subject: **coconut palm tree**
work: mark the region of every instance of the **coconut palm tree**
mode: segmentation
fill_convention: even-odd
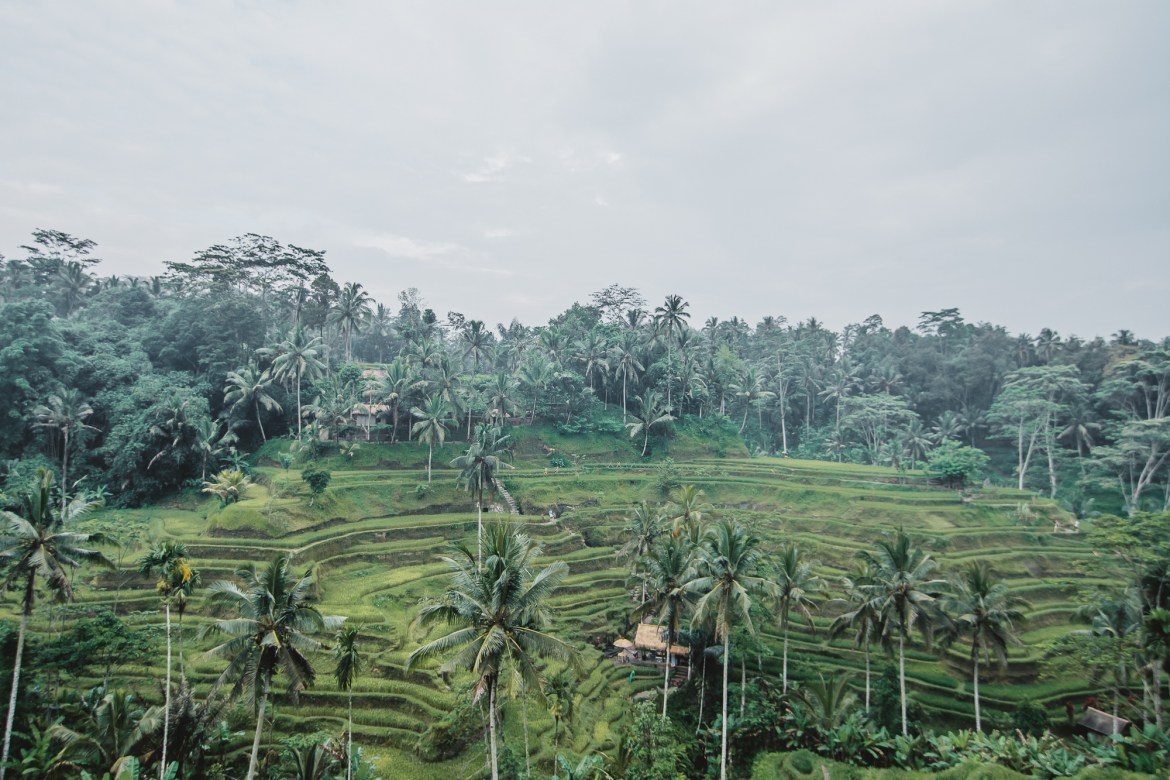
[[[876,551],[859,551],[858,558],[872,568],[874,581],[868,588],[880,616],[880,635],[885,646],[890,647],[896,637],[899,662],[899,681],[902,733],[908,736],[907,701],[905,679],[905,644],[916,628],[923,632],[928,642],[930,638],[929,627],[936,612],[934,600],[945,584],[944,580],[931,578],[936,566],[930,555],[913,546],[912,541],[903,529],[899,529],[893,539],[878,540]]]
[[[644,500],[627,519],[627,523],[624,530],[627,535],[627,542],[615,553],[618,559],[626,559],[630,561],[632,576],[638,579],[642,561],[648,554],[655,540],[661,535],[664,519],[659,510],[651,508]],[[647,585],[643,577],[641,587],[641,597],[640,604],[646,604]]]
[[[485,326],[484,322],[479,320],[470,320],[466,325],[460,335],[460,339],[464,346],[464,358],[471,356],[475,373],[479,373],[480,362],[490,358],[492,339],[492,334]]]
[[[35,407],[33,411],[34,419],[34,427],[53,429],[61,433],[62,443],[61,510],[64,513],[67,504],[69,451],[73,433],[79,431],[97,431],[98,429],[85,423],[86,419],[92,415],[94,410],[76,389],[66,388],[57,393],[50,395],[46,404]]]
[[[637,358],[642,346],[637,330],[623,330],[617,344],[613,348],[613,363],[615,374],[621,377],[622,383],[622,396],[623,424],[628,420],[627,405],[627,394],[628,384],[631,379],[636,380],[645,367]]]
[[[672,371],[672,345],[687,326],[687,321],[690,317],[690,313],[684,310],[690,305],[680,297],[682,296],[672,294],[665,298],[663,305],[655,308],[653,318],[655,329],[664,337],[667,349],[667,410],[672,409],[671,399]]]
[[[295,386],[297,410],[297,434],[299,439],[302,434],[302,425],[303,409],[301,397],[302,382],[306,379],[312,381],[322,375],[326,368],[319,356],[323,351],[321,340],[315,337],[310,339],[306,335],[303,327],[297,327],[293,335],[281,343],[273,350],[274,356],[271,368],[276,381],[287,383],[291,381]]]
[[[412,426],[412,432],[418,435],[419,444],[428,446],[427,479],[428,485],[431,481],[431,474],[434,445],[442,446],[449,426],[454,422],[451,418],[451,411],[449,406],[439,394],[429,396],[422,407],[412,407],[411,414],[419,420]]]
[[[0,780],[4,778],[7,770],[12,731],[18,694],[28,620],[35,607],[37,577],[43,578],[56,601],[70,601],[73,595],[72,582],[66,570],[78,568],[82,562],[92,562],[112,570],[115,566],[104,554],[83,545],[102,541],[99,535],[66,531],[69,524],[97,508],[98,504],[79,497],[70,502],[60,514],[54,512],[51,494],[54,474],[46,469],[39,469],[36,489],[20,498],[20,515],[4,510],[0,515],[7,528],[0,540],[0,561],[3,565],[5,588],[18,584],[22,587],[21,612],[0,767]]]
[[[710,623],[714,628],[716,639],[723,639],[722,728],[720,779],[726,780],[728,749],[728,700],[729,672],[731,664],[730,645],[732,631],[740,625],[750,634],[756,633],[750,614],[754,594],[769,594],[772,588],[759,571],[763,555],[758,538],[750,534],[738,523],[725,519],[715,524],[709,529],[700,552],[699,575],[687,583],[687,589],[698,596],[692,620],[692,627]]]
[[[359,643],[360,635],[360,625],[346,623],[337,631],[333,650],[335,662],[334,676],[339,689],[348,692],[348,711],[346,759],[346,779],[352,780],[353,760],[353,702],[352,685],[360,672],[362,660]]]
[[[396,443],[400,408],[405,404],[409,405],[410,393],[420,385],[419,377],[410,364],[399,356],[389,364],[384,375],[376,380],[371,391],[376,402],[390,406],[392,428],[391,441]]]
[[[656,427],[676,419],[662,407],[659,395],[654,390],[648,390],[645,395],[635,398],[639,403],[639,409],[633,421],[626,423],[626,427],[630,429],[630,437],[634,438],[638,435],[643,435],[644,441],[642,457],[645,457],[648,451],[648,441],[651,431]]]
[[[678,496],[670,505],[670,511],[675,513],[672,520],[672,534],[686,538],[693,547],[698,547],[705,529],[705,517],[711,508],[709,504],[704,503],[704,492],[694,485],[685,485],[680,490]]]
[[[533,354],[519,369],[515,374],[521,384],[531,389],[533,400],[533,404],[530,416],[530,422],[534,421],[538,406],[541,392],[556,378],[556,366],[540,354]]]
[[[809,680],[798,689],[797,693],[812,721],[823,734],[827,734],[839,725],[848,714],[856,698],[850,688],[853,681],[852,674],[834,674],[827,681],[823,674],[818,674],[818,678]]]
[[[416,621],[425,626],[444,623],[454,630],[419,647],[408,656],[405,667],[407,671],[420,659],[453,653],[443,668],[463,668],[475,675],[475,699],[488,695],[491,766],[492,780],[499,780],[497,745],[497,687],[504,664],[509,663],[532,690],[540,686],[536,658],[553,657],[578,665],[575,650],[545,631],[549,623],[548,599],[568,573],[568,566],[559,560],[534,573],[540,549],[530,538],[504,523],[498,523],[486,533],[483,565],[478,564],[470,549],[460,543],[453,546],[451,556],[444,559],[452,575],[445,593],[437,599],[422,602]]]
[[[171,706],[171,677],[172,655],[171,632],[171,604],[176,595],[189,587],[195,574],[188,561],[189,551],[185,544],[180,542],[164,541],[151,548],[140,562],[138,571],[144,576],[159,575],[155,586],[162,599],[165,615],[167,654],[166,652],[166,673],[163,730],[163,738],[159,774],[161,780],[166,770]]]
[[[517,386],[517,380],[510,375],[501,371],[493,376],[485,389],[487,400],[485,415],[488,420],[498,425],[502,425],[505,419],[519,410],[515,397]]]
[[[587,332],[582,339],[576,342],[574,358],[581,366],[582,373],[588,380],[591,388],[596,394],[595,383],[595,377],[600,374],[603,378],[609,367],[608,358],[609,348],[603,331],[595,328]]]
[[[650,598],[641,611],[643,615],[653,615],[666,632],[666,661],[664,675],[662,718],[666,720],[672,661],[672,646],[677,638],[681,620],[694,600],[694,594],[687,590],[687,584],[695,574],[693,563],[693,549],[684,538],[667,535],[651,547],[646,558],[646,577]]]
[[[344,334],[345,356],[346,363],[352,361],[351,345],[353,332],[360,331],[371,315],[371,299],[360,283],[353,282],[345,285],[342,289],[328,317],[329,321],[340,326]]]
[[[804,616],[811,630],[816,634],[810,609],[814,604],[812,597],[822,589],[822,581],[814,572],[815,563],[802,558],[799,548],[794,544],[788,543],[782,549],[779,555],[773,559],[772,564],[776,595],[776,604],[779,614],[783,641],[782,692],[787,693],[788,685],[788,647],[790,614],[794,610]]]
[[[209,657],[229,659],[229,665],[217,680],[217,687],[233,681],[232,698],[244,691],[256,705],[257,721],[246,779],[251,780],[255,777],[261,737],[273,677],[282,670],[287,677],[289,694],[293,694],[310,686],[315,678],[315,671],[307,656],[322,645],[308,634],[339,628],[344,618],[323,616],[312,603],[313,580],[308,572],[298,579],[292,572],[289,556],[282,554],[259,570],[254,566],[236,571],[243,584],[221,580],[208,587],[209,602],[214,606],[229,609],[238,617],[219,619],[205,626],[199,635],[223,634],[231,638],[205,653]]]
[[[847,605],[847,611],[837,616],[831,624],[829,631],[829,640],[834,639],[848,632],[853,632],[854,646],[863,648],[865,669],[865,711],[870,709],[871,677],[870,652],[871,643],[879,636],[881,619],[879,606],[872,591],[874,580],[871,569],[862,563],[853,576],[841,578],[845,597],[842,601]]]
[[[225,379],[224,402],[232,414],[242,414],[253,410],[263,441],[267,440],[261,417],[261,410],[281,412],[281,406],[268,392],[274,382],[270,370],[259,371],[255,365],[249,365],[227,374]]]
[[[739,432],[741,436],[746,428],[746,420],[753,404],[774,397],[774,392],[765,389],[764,378],[753,366],[749,365],[744,368],[737,383],[732,383],[727,387],[737,396],[745,399],[744,415]]]
[[[482,513],[483,497],[485,489],[494,494],[495,490],[496,474],[502,469],[513,467],[502,459],[511,443],[510,436],[502,434],[501,428],[480,423],[476,430],[476,438],[464,454],[451,461],[451,466],[460,470],[458,481],[467,491],[476,495],[477,518],[477,561],[482,562],[482,548],[483,536]]]
[[[1014,632],[1014,623],[1022,620],[1024,616],[1019,608],[1028,604],[1025,600],[1010,593],[1007,584],[994,575],[986,561],[974,561],[967,565],[953,584],[943,604],[950,615],[953,637],[970,636],[976,731],[982,731],[979,686],[981,657],[994,655],[1002,667],[1006,665],[1008,644],[1022,644]]]

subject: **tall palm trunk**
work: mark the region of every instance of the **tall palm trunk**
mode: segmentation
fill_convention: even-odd
[[[428,484],[432,483],[431,482],[431,475],[433,452],[433,444],[429,444],[428,447],[427,477]]]
[[[703,648],[702,653],[703,656],[702,661],[700,689],[700,705],[696,729],[696,735],[700,732],[703,722],[703,714],[705,699],[705,672],[706,648]]]
[[[741,659],[741,691],[740,714],[741,719],[744,717],[746,709],[746,653]]]
[[[167,652],[166,661],[166,677],[164,702],[163,731],[163,737],[159,777],[162,780],[166,771],[167,755],[169,740],[169,721],[171,709],[171,679],[172,657],[171,629],[170,604],[168,600],[164,605],[165,612]]]
[[[788,622],[785,618],[783,629],[783,651],[782,674],[782,693],[786,693],[788,684]]]
[[[870,661],[870,654],[869,643],[867,639],[864,651],[865,673],[865,710],[868,714],[870,708],[871,680]]]
[[[525,746],[525,762],[526,770],[525,777],[531,777],[529,734],[527,712],[527,692],[525,689],[522,701],[522,712]]]
[[[0,757],[0,780],[4,780],[7,768],[21,673],[23,653],[27,630],[27,624],[31,611],[32,597],[34,590],[35,575],[30,575],[26,587],[25,599],[20,621],[17,646],[15,655],[9,704],[5,727],[2,757]]]
[[[723,676],[722,721],[721,754],[721,761],[720,780],[727,780],[728,735],[728,702],[730,655],[730,639],[729,632],[725,632],[724,637]]]
[[[662,716],[665,721],[667,717],[667,708],[669,692],[669,685],[671,673],[671,661],[672,657],[671,650],[671,633],[668,629],[667,635],[666,658],[666,668],[664,676],[663,701],[663,707]]]
[[[353,703],[352,684],[348,693],[348,722],[347,745],[346,763],[347,771],[346,776],[348,780],[352,780],[353,764]]]
[[[262,441],[266,443],[266,435],[262,423],[259,404],[258,401],[255,405],[256,417],[259,429],[262,435]]]
[[[298,441],[301,437],[302,433],[302,418],[301,395],[301,374],[299,371],[297,374],[296,391],[297,405]]]
[[[623,372],[622,398],[623,416],[623,424],[627,423],[627,375]]]
[[[63,431],[64,440],[63,449],[63,459],[61,489],[61,508],[62,518],[65,514],[67,505],[68,469],[69,439],[70,439],[68,426]]]
[[[490,744],[491,770],[492,780],[499,780],[497,745],[496,704],[496,682],[493,678],[489,685],[489,712],[488,716],[489,720]]]
[[[900,634],[899,639],[899,678],[901,718],[902,732],[903,736],[908,736],[907,705],[906,695],[905,674],[904,634]]]
[[[982,731],[981,724],[981,715],[979,685],[979,658],[978,647],[977,645],[973,647],[972,658],[973,656],[973,684],[975,723],[976,731]]]
[[[483,491],[481,478],[478,491],[477,512],[477,565],[482,568],[482,543],[483,539],[482,518],[482,505]]]
[[[258,761],[258,756],[267,702],[269,695],[272,672],[270,671],[265,674],[264,685],[258,710],[257,722],[246,780],[254,780]]]

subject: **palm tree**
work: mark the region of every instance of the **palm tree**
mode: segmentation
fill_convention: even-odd
[[[200,636],[216,633],[226,634],[230,639],[206,652],[206,656],[229,659],[229,665],[217,680],[217,687],[233,679],[232,698],[244,691],[255,702],[257,710],[256,727],[246,779],[251,780],[255,776],[261,737],[273,676],[283,670],[289,680],[288,691],[293,694],[310,686],[315,678],[315,671],[306,654],[320,648],[320,643],[311,637],[310,633],[337,628],[345,618],[323,616],[311,602],[312,577],[307,571],[299,580],[292,574],[289,556],[282,554],[259,570],[254,566],[236,571],[244,586],[221,579],[208,588],[209,603],[233,610],[238,617],[217,620],[201,629]]]
[[[483,566],[478,565],[470,550],[460,543],[453,546],[451,557],[443,558],[451,573],[451,581],[442,597],[422,602],[417,619],[423,626],[444,623],[454,630],[419,647],[406,658],[406,672],[420,659],[454,652],[443,668],[465,668],[475,676],[475,700],[487,693],[489,704],[489,724],[492,779],[499,780],[497,749],[497,688],[503,664],[510,663],[531,690],[540,686],[536,657],[556,657],[577,665],[576,651],[546,631],[549,622],[548,599],[569,571],[566,563],[558,561],[532,573],[541,550],[529,537],[500,522],[486,533]]]
[[[1022,644],[1013,632],[1015,622],[1023,619],[1023,614],[1018,608],[1027,604],[1025,600],[1010,593],[1007,584],[999,580],[991,571],[986,561],[974,561],[967,565],[953,584],[945,603],[950,616],[955,636],[969,636],[971,641],[971,658],[973,670],[973,687],[976,731],[982,731],[979,687],[980,657],[995,655],[1001,666],[1006,665],[1008,644]]]
[[[251,483],[251,479],[240,470],[225,469],[216,474],[213,480],[203,482],[202,492],[215,495],[220,498],[222,507],[240,500]]]
[[[672,521],[672,534],[677,537],[681,536],[689,541],[692,547],[698,547],[705,531],[704,519],[707,512],[711,509],[710,505],[703,502],[704,492],[694,485],[686,485],[681,488],[677,498],[671,504],[671,511],[677,512]]]
[[[301,391],[303,379],[311,381],[320,376],[325,370],[325,364],[317,357],[322,351],[322,345],[319,338],[307,338],[303,328],[298,326],[292,337],[284,341],[274,349],[275,357],[272,364],[273,377],[280,382],[294,382],[296,390],[297,416],[297,434],[300,439],[302,432],[302,410]]]
[[[48,736],[64,746],[59,755],[56,768],[58,772],[67,769],[77,770],[81,762],[109,771],[106,776],[133,775],[128,769],[138,759],[134,754],[157,728],[160,720],[164,720],[164,711],[156,706],[145,709],[138,705],[133,694],[122,690],[106,691],[104,686],[94,689],[83,698],[81,722],[67,726],[59,721],[48,729]]]
[[[630,437],[634,438],[638,435],[643,435],[644,441],[642,457],[645,457],[648,451],[648,440],[652,429],[675,419],[672,415],[665,411],[660,404],[660,398],[654,390],[648,390],[645,395],[635,398],[639,403],[639,410],[633,421],[626,423],[626,427],[630,429]]]
[[[748,365],[741,374],[739,382],[730,384],[729,388],[737,396],[745,399],[744,415],[740,430],[741,436],[745,429],[747,417],[753,403],[765,400],[774,397],[774,393],[764,388],[764,379],[757,371],[754,366]]]
[[[371,313],[371,299],[360,283],[353,282],[347,284],[343,287],[333,308],[329,315],[329,321],[339,325],[344,332],[345,356],[346,363],[352,361],[351,343],[353,332],[361,330]]]
[[[353,758],[353,701],[352,686],[360,670],[362,661],[359,644],[360,626],[348,623],[342,625],[335,636],[334,653],[335,664],[334,675],[339,689],[348,692],[348,718],[346,758],[346,780],[352,780]]]
[[[69,450],[73,431],[94,431],[98,429],[84,422],[94,411],[88,402],[83,399],[79,391],[69,388],[49,396],[46,404],[37,406],[33,411],[35,418],[34,427],[55,429],[60,432],[62,439],[61,511],[64,512],[67,504]]]
[[[171,704],[171,667],[172,663],[171,626],[171,601],[177,594],[188,588],[193,578],[194,572],[187,560],[189,552],[184,543],[167,541],[154,546],[139,563],[139,571],[143,576],[160,575],[155,587],[162,598],[165,616],[167,646],[163,738],[159,775],[161,780],[166,770]]]
[[[853,680],[850,674],[835,674],[827,681],[823,674],[818,674],[818,678],[807,682],[798,689],[798,695],[813,722],[823,735],[827,734],[839,725],[849,712],[855,700],[855,696],[849,688]]]
[[[504,419],[518,410],[515,398],[517,383],[513,377],[502,371],[495,374],[485,389],[487,400],[485,415],[489,421],[502,426]]]
[[[439,394],[429,396],[422,408],[415,406],[410,413],[419,420],[412,427],[412,432],[418,435],[418,443],[428,445],[427,480],[429,485],[431,481],[431,471],[434,448],[436,444],[443,446],[449,425],[453,423],[450,408]]]
[[[795,544],[789,543],[784,546],[779,555],[773,562],[776,592],[776,601],[779,612],[783,641],[782,692],[787,693],[788,685],[788,645],[790,613],[793,609],[804,616],[811,630],[815,635],[815,630],[810,609],[813,604],[811,597],[821,589],[823,581],[812,571],[816,563],[802,559],[799,549]]]
[[[417,373],[403,358],[398,357],[388,365],[384,376],[376,380],[372,391],[376,401],[390,406],[392,427],[391,442],[396,442],[400,409],[404,402],[408,403],[409,395],[420,383]]]
[[[225,380],[224,394],[224,402],[232,414],[254,410],[257,423],[263,439],[266,443],[266,436],[261,417],[261,409],[280,412],[282,406],[267,392],[274,382],[269,370],[259,371],[256,366],[252,365],[228,373]]]
[[[530,388],[533,394],[533,405],[530,417],[530,422],[534,421],[538,406],[541,391],[551,383],[555,377],[556,370],[553,364],[539,354],[534,354],[521,366],[515,375],[521,384]]]
[[[911,469],[917,469],[919,462],[923,460],[933,447],[932,437],[926,431],[919,417],[913,416],[907,426],[902,432],[900,438],[904,451],[911,458]]]
[[[872,642],[880,633],[881,616],[878,602],[874,599],[872,588],[874,581],[871,569],[863,564],[857,570],[853,577],[841,578],[845,595],[844,603],[849,607],[847,611],[836,617],[829,627],[829,640],[834,639],[848,631],[853,631],[854,647],[861,647],[864,653],[865,673],[865,708],[868,713],[870,706],[871,678],[870,649]]]
[[[687,584],[687,590],[699,595],[692,620],[692,626],[712,623],[717,639],[723,639],[723,672],[721,780],[726,780],[728,749],[728,690],[731,661],[730,648],[731,632],[740,624],[753,636],[755,631],[750,614],[754,594],[771,591],[769,583],[757,573],[763,556],[757,539],[735,521],[723,520],[710,527],[702,549],[698,576]]]
[[[624,530],[627,535],[627,541],[616,553],[617,559],[628,559],[631,564],[631,576],[638,578],[642,559],[647,556],[654,542],[662,532],[663,516],[658,510],[650,508],[644,500],[627,519],[627,523]],[[646,603],[647,585],[644,579],[642,580],[641,605]]]
[[[556,759],[557,766],[553,780],[591,780],[597,777],[602,770],[604,762],[602,757],[598,755],[583,756],[575,765],[570,758],[563,754],[557,754]]]
[[[667,348],[667,410],[671,409],[672,360],[671,351],[672,344],[687,326],[687,321],[690,317],[690,313],[684,310],[690,305],[678,295],[671,294],[666,297],[662,306],[656,307],[654,314],[654,326],[664,336]]]
[[[693,562],[693,550],[686,540],[672,535],[668,535],[651,547],[646,559],[647,567],[646,578],[651,598],[643,607],[642,614],[653,614],[659,625],[665,627],[666,638],[666,661],[664,675],[662,718],[666,719],[672,661],[672,646],[677,637],[681,619],[693,600],[693,593],[687,590],[687,584],[694,575]]]
[[[923,630],[928,642],[930,638],[929,627],[934,614],[935,596],[945,584],[943,580],[930,578],[936,566],[930,555],[914,547],[910,537],[900,528],[893,539],[878,540],[876,552],[860,551],[856,556],[873,570],[874,583],[868,587],[880,617],[880,632],[883,644],[889,647],[896,633],[899,663],[899,681],[902,733],[908,736],[907,701],[905,679],[905,643],[916,627]]]
[[[477,561],[482,562],[482,548],[483,536],[482,513],[483,496],[486,489],[494,494],[497,471],[513,467],[502,459],[507,452],[511,437],[502,434],[501,428],[480,423],[476,430],[476,438],[463,455],[452,460],[451,466],[460,470],[458,481],[467,491],[476,494],[477,520]]]
[[[70,601],[73,595],[72,582],[65,569],[75,569],[85,560],[113,570],[114,564],[102,553],[82,546],[92,542],[101,542],[100,535],[76,533],[65,530],[71,522],[81,518],[97,507],[98,503],[76,498],[59,514],[54,513],[51,494],[54,474],[46,469],[39,469],[37,489],[21,497],[21,515],[4,510],[0,515],[8,526],[7,531],[0,539],[0,561],[5,567],[4,584],[6,588],[19,582],[23,589],[21,613],[0,768],[0,780],[6,775],[28,622],[35,605],[37,576],[43,577],[56,601]]]
[[[627,391],[628,383],[631,378],[637,380],[639,373],[644,370],[644,366],[638,359],[638,353],[641,347],[639,336],[635,330],[623,330],[618,342],[614,348],[614,366],[615,374],[621,376],[622,382],[622,394],[623,424],[627,419]]]
[[[492,337],[490,330],[486,329],[483,321],[477,320],[470,320],[459,336],[465,348],[463,355],[472,357],[475,374],[479,373],[480,362],[489,358],[491,349]]]
[[[603,378],[609,367],[608,360],[608,346],[603,332],[596,328],[589,331],[575,346],[575,360],[581,364],[582,374],[588,379],[591,389],[596,393],[594,380],[595,376],[600,374]]]

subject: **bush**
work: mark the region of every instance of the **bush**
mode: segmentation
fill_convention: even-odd
[[[331,472],[326,469],[314,467],[309,467],[301,472],[301,478],[309,487],[312,497],[312,504],[326,490],[331,480]]]

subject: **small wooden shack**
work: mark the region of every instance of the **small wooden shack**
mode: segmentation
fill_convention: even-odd
[[[644,659],[665,663],[667,650],[666,642],[667,628],[658,625],[646,623],[640,623],[637,627],[634,639],[634,646]],[[689,648],[678,644],[671,644],[670,653],[673,658],[684,659],[689,656]]]
[[[1108,737],[1115,734],[1126,735],[1131,726],[1131,721],[1119,717],[1115,717],[1108,713],[1090,706],[1085,708],[1083,715],[1077,724],[1078,732],[1083,736],[1094,738]]]

